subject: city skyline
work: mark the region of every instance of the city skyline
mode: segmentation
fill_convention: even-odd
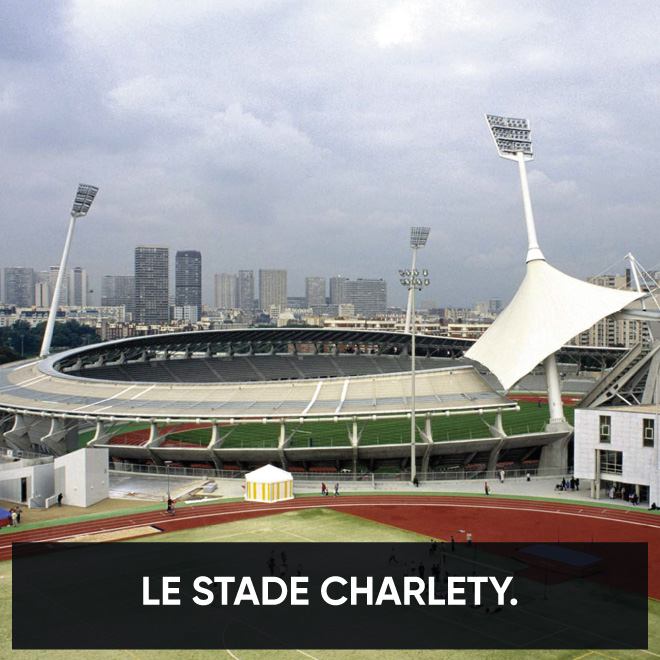
[[[388,283],[393,304],[403,304],[406,293],[397,286],[397,271],[408,263],[407,238],[410,225],[431,226],[429,242],[419,261],[434,274],[427,295],[445,306],[498,297],[508,301],[523,277],[524,222],[515,170],[495,155],[483,116],[487,111],[531,120],[536,157],[528,169],[538,231],[546,256],[562,270],[583,279],[605,269],[630,250],[650,269],[656,269],[660,249],[651,231],[660,199],[654,176],[660,131],[655,118],[655,74],[660,58],[654,27],[660,17],[660,6],[636,1],[623,5],[561,1],[553,4],[490,2],[381,4],[358,6],[299,4],[284,11],[275,6],[228,3],[185,8],[177,4],[59,2],[34,12],[30,2],[4,2],[0,32],[5,67],[0,99],[3,200],[0,221],[7,228],[0,249],[0,268],[30,264],[43,271],[59,261],[71,195],[80,180],[99,185],[100,192],[89,217],[80,222],[69,261],[89,270],[94,291],[100,291],[102,275],[132,273],[132,257],[125,245],[165,243],[173,250],[199,246],[218,265],[204,270],[205,303],[212,300],[214,274],[286,267],[290,291],[302,294],[307,276],[383,277]]]

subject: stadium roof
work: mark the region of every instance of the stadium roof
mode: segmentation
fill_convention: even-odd
[[[527,262],[526,276],[512,301],[489,328],[466,353],[466,357],[485,365],[500,381],[506,392],[547,357],[556,352],[569,340],[592,326],[603,318],[620,310],[646,294],[630,291],[622,291],[590,284],[567,275],[551,266],[544,259]]]
[[[406,417],[410,410],[410,376],[406,373],[366,376],[246,383],[191,384],[187,383],[169,384],[100,381],[41,371],[39,361],[0,369],[0,410],[24,414],[98,421],[124,420],[170,422],[174,421],[231,423],[241,421],[314,420],[365,419],[381,417]],[[515,408],[516,404],[497,393],[472,366],[422,371],[416,376],[416,406],[419,414],[443,414],[472,413],[482,410]]]

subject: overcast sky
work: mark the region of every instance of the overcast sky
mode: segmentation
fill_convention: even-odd
[[[511,298],[523,276],[526,240],[517,165],[498,158],[483,113],[530,118],[536,156],[528,171],[540,245],[550,263],[578,278],[599,273],[630,251],[648,268],[660,263],[658,219],[660,204],[660,37],[660,3],[644,1],[406,1],[94,0],[63,2],[4,0],[0,6],[0,267],[26,265],[42,270],[60,261],[72,199],[79,181],[101,188],[88,218],[78,224],[68,265],[87,267],[98,293],[103,274],[132,274],[136,244],[168,245],[170,250],[199,249],[204,257],[204,301],[213,301],[212,274],[243,269],[288,268],[290,295],[304,295],[304,276],[382,277],[388,280],[390,305],[405,300],[395,271],[410,264],[409,226],[426,224],[433,229],[418,264],[431,270],[432,285],[422,295],[444,305],[468,305],[495,297]]]

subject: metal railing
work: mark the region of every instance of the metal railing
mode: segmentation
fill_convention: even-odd
[[[119,462],[110,462],[110,470],[114,472],[175,477],[242,479],[250,470],[223,470],[204,468],[148,465]],[[322,482],[326,481],[341,482],[377,482],[406,483],[410,481],[410,472],[403,471],[399,472],[325,472],[291,472],[295,482]],[[430,472],[418,472],[417,476],[421,484],[425,482],[489,480],[499,480],[499,471],[473,470],[439,470]],[[531,478],[555,478],[559,480],[572,475],[572,469],[562,473],[550,468],[517,468],[505,470],[505,479],[518,478],[526,479],[528,473]]]
[[[10,449],[0,448],[0,456],[7,459],[51,459],[55,458],[50,454],[38,453],[14,449]]]
[[[243,478],[248,471],[238,470],[221,470],[209,468],[201,468],[170,466],[147,465],[122,462],[111,462],[109,464],[109,470],[115,472],[162,476],[169,476],[174,478],[181,477],[212,478]]]

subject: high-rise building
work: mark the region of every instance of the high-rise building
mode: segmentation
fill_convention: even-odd
[[[155,325],[168,322],[169,318],[169,248],[159,246],[136,246],[135,251],[135,311],[134,320],[138,323]]]
[[[5,292],[3,302],[7,304],[15,305],[19,307],[30,307],[34,305],[35,289],[35,274],[33,268],[19,267],[6,267],[4,270],[4,282]]]
[[[135,277],[119,275],[115,276],[107,275],[102,278],[101,306],[117,307],[124,306],[127,312],[133,313],[134,298],[135,292]]]
[[[186,250],[184,251],[177,251],[175,259],[175,306],[180,307],[193,306],[197,307],[199,316],[201,316],[202,294],[202,261],[201,252],[194,250]]]
[[[387,285],[385,281],[381,279],[358,279],[356,280],[347,280],[343,283],[344,291],[344,299],[342,302],[354,304],[355,314],[364,317],[371,317],[387,313]]]
[[[329,294],[330,304],[337,305],[346,302],[345,297],[345,284],[348,280],[348,278],[339,276],[335,276],[330,279]]]
[[[254,282],[254,272],[251,270],[239,270],[238,275],[238,288],[237,292],[238,300],[238,307],[245,312],[252,312],[254,309],[255,289]]]
[[[50,295],[48,283],[47,281],[37,281],[35,284],[35,307],[48,307],[49,305]]]
[[[214,278],[215,282],[215,307],[218,309],[234,309],[238,306],[237,299],[237,291],[238,277],[233,274],[221,273],[223,274],[216,274]]]
[[[52,298],[55,292],[59,271],[59,266],[51,266],[48,272],[49,302],[49,306],[52,302]],[[66,306],[69,304],[68,297],[68,272],[65,272],[63,277],[58,303],[57,303],[59,307]]]
[[[307,307],[318,306],[322,306],[326,305],[326,278],[318,277],[307,277],[305,280],[305,294]]]
[[[263,269],[259,269],[259,307],[268,314],[271,305],[278,305],[282,307],[286,307],[287,297],[287,270]]]
[[[68,271],[68,287],[67,291],[68,295],[67,301],[69,306],[84,307],[88,306],[89,280],[86,270],[80,267],[76,267]]]
[[[502,299],[498,298],[492,298],[489,303],[489,312],[494,315],[499,314],[502,310],[503,306],[502,305]]]

